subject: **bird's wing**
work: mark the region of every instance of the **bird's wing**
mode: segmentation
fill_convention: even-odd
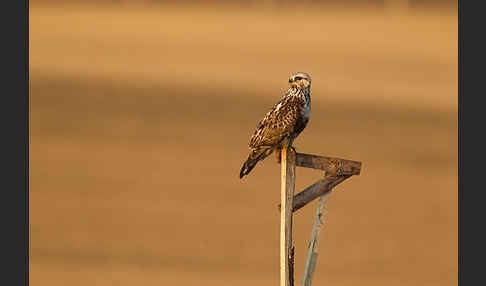
[[[274,105],[270,111],[266,115],[259,123],[250,140],[250,147],[254,148],[262,146],[275,146],[279,144],[292,133],[300,115],[300,108],[304,103],[297,98],[288,96],[284,96],[278,103]]]

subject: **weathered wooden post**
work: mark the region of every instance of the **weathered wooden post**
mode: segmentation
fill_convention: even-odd
[[[295,185],[296,153],[290,148],[282,148],[281,153],[281,213],[280,236],[280,286],[293,286],[293,259],[292,226],[293,200]]]
[[[361,162],[329,157],[298,153],[292,148],[282,148],[281,155],[281,203],[279,206],[281,214],[280,261],[280,286],[294,286],[294,281],[293,277],[294,251],[292,240],[292,214],[318,197],[322,198],[319,202],[309,245],[308,254],[302,280],[302,286],[311,286],[317,260],[318,249],[320,242],[319,235],[325,225],[322,219],[325,200],[325,196],[329,194],[334,187],[353,175],[359,175],[361,171]],[[325,171],[324,177],[294,196],[296,166],[317,169]]]
[[[320,234],[323,229],[325,225],[325,221],[327,217],[327,200],[330,192],[321,196],[318,204],[316,214],[314,219],[314,223],[309,244],[308,250],[307,257],[302,278],[302,286],[312,286],[312,279],[315,271],[315,267],[317,263],[318,251],[320,244]]]

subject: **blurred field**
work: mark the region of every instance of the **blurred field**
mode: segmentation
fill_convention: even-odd
[[[324,233],[313,285],[457,285],[457,17],[454,10],[411,10],[406,13],[393,13],[378,9],[231,8],[113,5],[30,5],[31,146],[30,237],[30,285],[278,285],[279,257],[279,168],[273,156],[257,166],[248,178],[241,181],[236,177],[247,154],[247,143],[255,125],[286,88],[287,76],[294,71],[308,71],[313,77],[311,122],[295,143],[298,151],[363,161],[362,174],[338,186],[330,199],[328,226]],[[296,279],[300,279],[316,203],[298,212],[295,217]],[[297,189],[301,190],[319,178],[317,171],[297,169]]]

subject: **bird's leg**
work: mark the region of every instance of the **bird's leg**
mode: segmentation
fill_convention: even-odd
[[[275,150],[276,152],[276,158],[278,163],[280,164],[281,162],[281,154],[282,148],[287,148],[285,149],[296,154],[296,151],[294,147],[292,147],[293,139],[289,139],[287,142],[283,143],[283,145]]]
[[[282,163],[281,162],[281,150],[283,149],[279,148],[278,148],[275,150],[276,154],[276,159],[278,164]]]
[[[292,146],[289,147],[289,148],[291,151],[292,152],[296,154],[297,153],[295,148]]]
[[[294,153],[295,154],[296,154],[296,150],[295,149],[292,145],[293,143],[293,139],[290,139],[288,143],[288,149],[289,151]]]

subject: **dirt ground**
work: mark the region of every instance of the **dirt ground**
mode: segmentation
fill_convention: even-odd
[[[44,5],[34,4],[30,10],[31,145],[30,150],[30,283],[39,285],[279,285],[279,230],[280,168],[273,156],[258,165],[245,180],[238,180],[239,169],[247,155],[247,144],[257,122],[285,90],[288,75],[294,71],[308,71],[313,77],[311,122],[295,143],[297,151],[363,161],[362,173],[339,185],[330,197],[327,229],[323,233],[314,285],[457,285],[457,17],[454,10],[431,10],[391,13],[377,9],[282,9],[175,7]],[[301,277],[316,201],[295,214],[296,280]],[[317,180],[320,175],[316,170],[297,169],[298,191]]]

